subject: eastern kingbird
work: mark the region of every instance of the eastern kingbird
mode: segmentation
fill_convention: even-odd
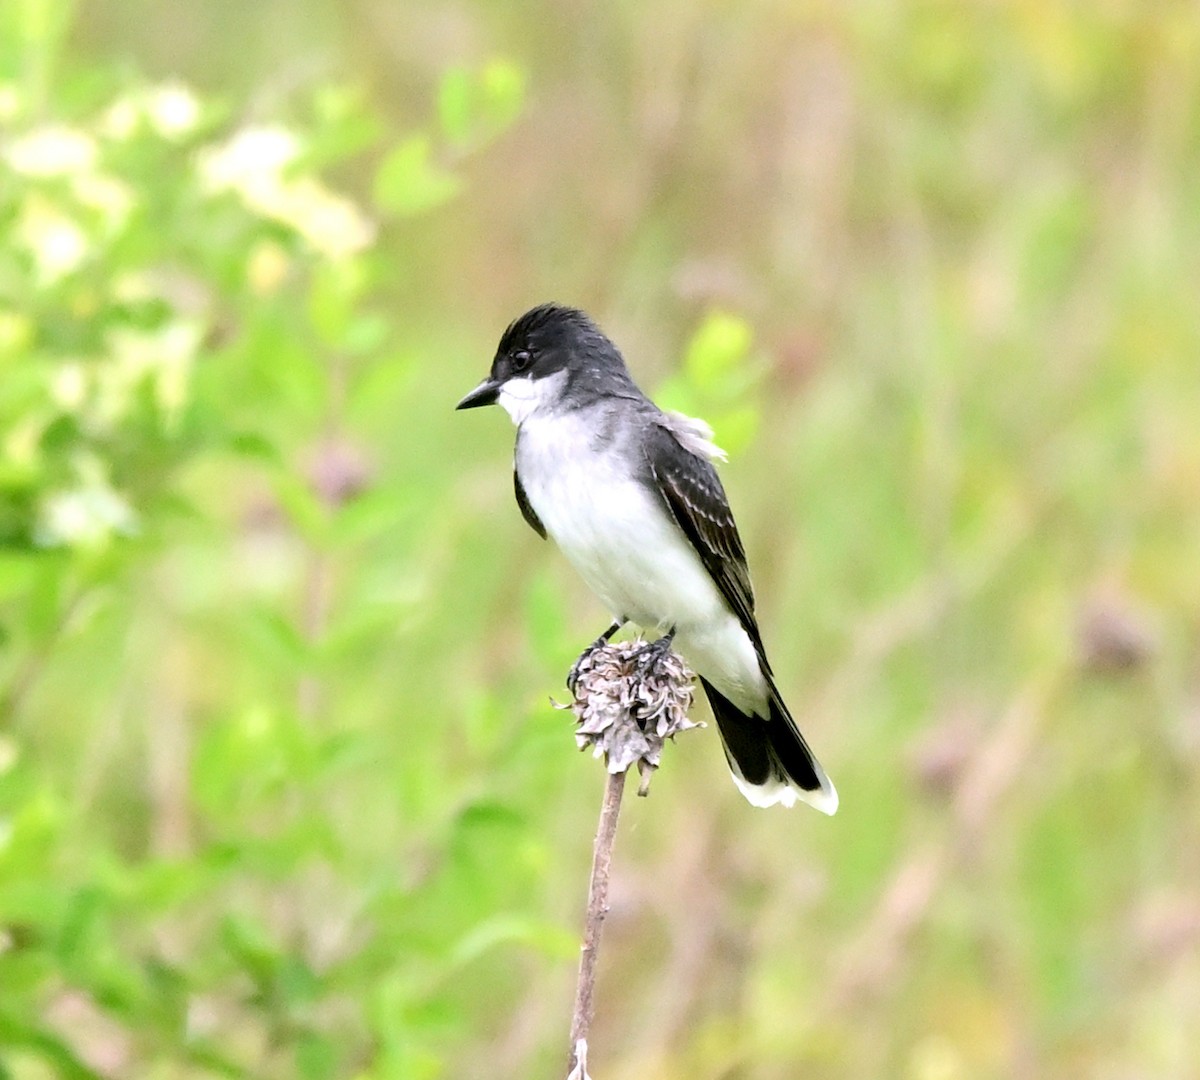
[[[504,330],[488,377],[457,404],[458,410],[499,403],[517,424],[514,475],[516,501],[527,523],[544,538],[550,536],[613,615],[614,622],[595,644],[602,644],[627,622],[665,634],[658,644],[664,649],[673,642],[698,674],[711,704],[735,783],[754,806],[792,805],[799,799],[830,815],[839,806],[837,793],[803,737],[777,689],[758,628],[745,552],[713,461],[725,456],[713,443],[711,429],[701,421],[660,410],[635,385],[617,348],[583,311],[548,303],[526,313]]]

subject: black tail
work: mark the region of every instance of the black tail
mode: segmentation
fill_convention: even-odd
[[[838,803],[837,792],[808,746],[768,675],[770,691],[769,718],[744,713],[701,676],[701,682],[707,695],[723,741],[726,756],[736,784],[751,803],[760,807],[780,803],[789,806],[799,799],[828,814],[835,813]]]

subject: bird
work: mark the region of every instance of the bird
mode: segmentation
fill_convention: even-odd
[[[831,816],[838,807],[838,794],[783,701],[763,644],[744,547],[714,462],[725,459],[705,422],[658,408],[636,385],[618,348],[583,310],[550,302],[528,310],[503,331],[488,376],[457,403],[457,410],[499,404],[517,425],[513,474],[516,502],[526,522],[543,538],[550,537],[612,615],[612,623],[590,648],[599,648],[627,623],[662,636],[649,647],[661,654],[674,647],[694,669],[708,698],[735,784],[754,807],[806,803]]]

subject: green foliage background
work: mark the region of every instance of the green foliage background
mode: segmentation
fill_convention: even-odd
[[[558,298],[593,311],[661,402],[709,417],[733,458],[723,472],[750,551],[767,639],[787,694],[842,793],[839,815],[753,811],[729,783],[712,731],[684,739],[623,822],[591,1067],[597,1079],[1200,1077],[1200,561],[1200,16],[1188,2],[677,2],[633,4],[4,0],[0,19],[0,1077],[407,1079],[560,1076],[600,773],[546,699],[607,616],[511,505],[507,418],[450,411],[485,372],[502,326],[532,303]]]

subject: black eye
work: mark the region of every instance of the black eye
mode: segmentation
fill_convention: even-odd
[[[529,351],[525,350],[521,350],[512,355],[512,367],[515,372],[522,372],[528,368],[532,362],[532,357]]]

